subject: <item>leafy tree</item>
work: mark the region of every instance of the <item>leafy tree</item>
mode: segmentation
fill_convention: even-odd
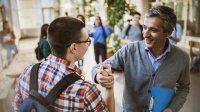
[[[132,5],[131,7],[126,1],[127,0],[105,0],[105,4],[107,5],[106,11],[107,15],[107,19],[110,26],[111,25],[113,28],[114,26],[114,25],[118,23],[123,17],[123,16],[127,11],[130,15],[131,14],[136,10],[134,10],[135,8],[136,7]]]
[[[93,4],[91,3],[97,0],[83,0],[84,9],[85,15],[89,17],[93,17],[95,14],[95,8],[91,6],[93,5],[90,4]],[[87,9],[85,8],[88,7]]]
[[[132,5],[132,6],[127,3],[126,0],[105,0],[105,4],[107,5],[106,9],[107,17],[108,24],[112,27],[113,27],[122,19],[124,14],[127,13],[129,13],[131,15],[135,10],[134,11],[135,7],[135,6]],[[107,53],[113,55],[120,47],[121,49],[121,42],[118,38],[117,35],[112,35],[107,38]],[[122,29],[121,27],[120,29]]]

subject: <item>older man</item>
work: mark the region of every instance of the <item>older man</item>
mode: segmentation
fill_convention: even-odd
[[[152,94],[152,88],[161,88],[166,89],[166,88],[174,90],[173,96],[170,100],[170,103],[161,111],[168,112],[176,112],[180,110],[186,100],[186,96],[188,95],[190,82],[189,77],[189,56],[183,51],[177,47],[169,44],[169,38],[172,32],[177,20],[176,16],[171,8],[164,6],[158,6],[149,10],[145,15],[143,26],[143,33],[144,41],[135,42],[121,48],[116,54],[102,63],[104,64],[111,64],[113,70],[120,70],[124,71],[125,83],[124,81],[123,102],[123,112],[145,112],[149,111],[150,106],[150,102]],[[98,73],[99,64],[93,68],[92,74],[94,81],[95,81],[105,87],[109,86],[109,78],[107,78],[107,74],[101,70]]]

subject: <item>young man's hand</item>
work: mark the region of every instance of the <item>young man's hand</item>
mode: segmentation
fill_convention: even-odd
[[[107,64],[103,64],[101,65],[96,77],[97,82],[102,86],[108,89],[113,87],[114,82],[114,78],[111,70],[111,65]]]

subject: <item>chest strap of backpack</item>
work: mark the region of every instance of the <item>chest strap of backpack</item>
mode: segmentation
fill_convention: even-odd
[[[31,71],[30,80],[30,92],[29,90],[30,97],[34,98],[35,99],[41,103],[43,105],[47,107],[50,107],[48,106],[54,103],[54,102],[65,89],[72,84],[78,80],[79,80],[82,78],[75,73],[72,73],[67,75],[63,78],[56,84],[45,98],[40,94],[38,92],[38,74],[39,68],[41,63],[38,63],[34,65]]]

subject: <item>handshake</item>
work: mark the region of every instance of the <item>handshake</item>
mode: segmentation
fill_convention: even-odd
[[[111,66],[110,64],[101,64],[96,76],[96,80],[99,84],[107,89],[109,89],[113,88],[114,82],[114,78],[112,73]]]

